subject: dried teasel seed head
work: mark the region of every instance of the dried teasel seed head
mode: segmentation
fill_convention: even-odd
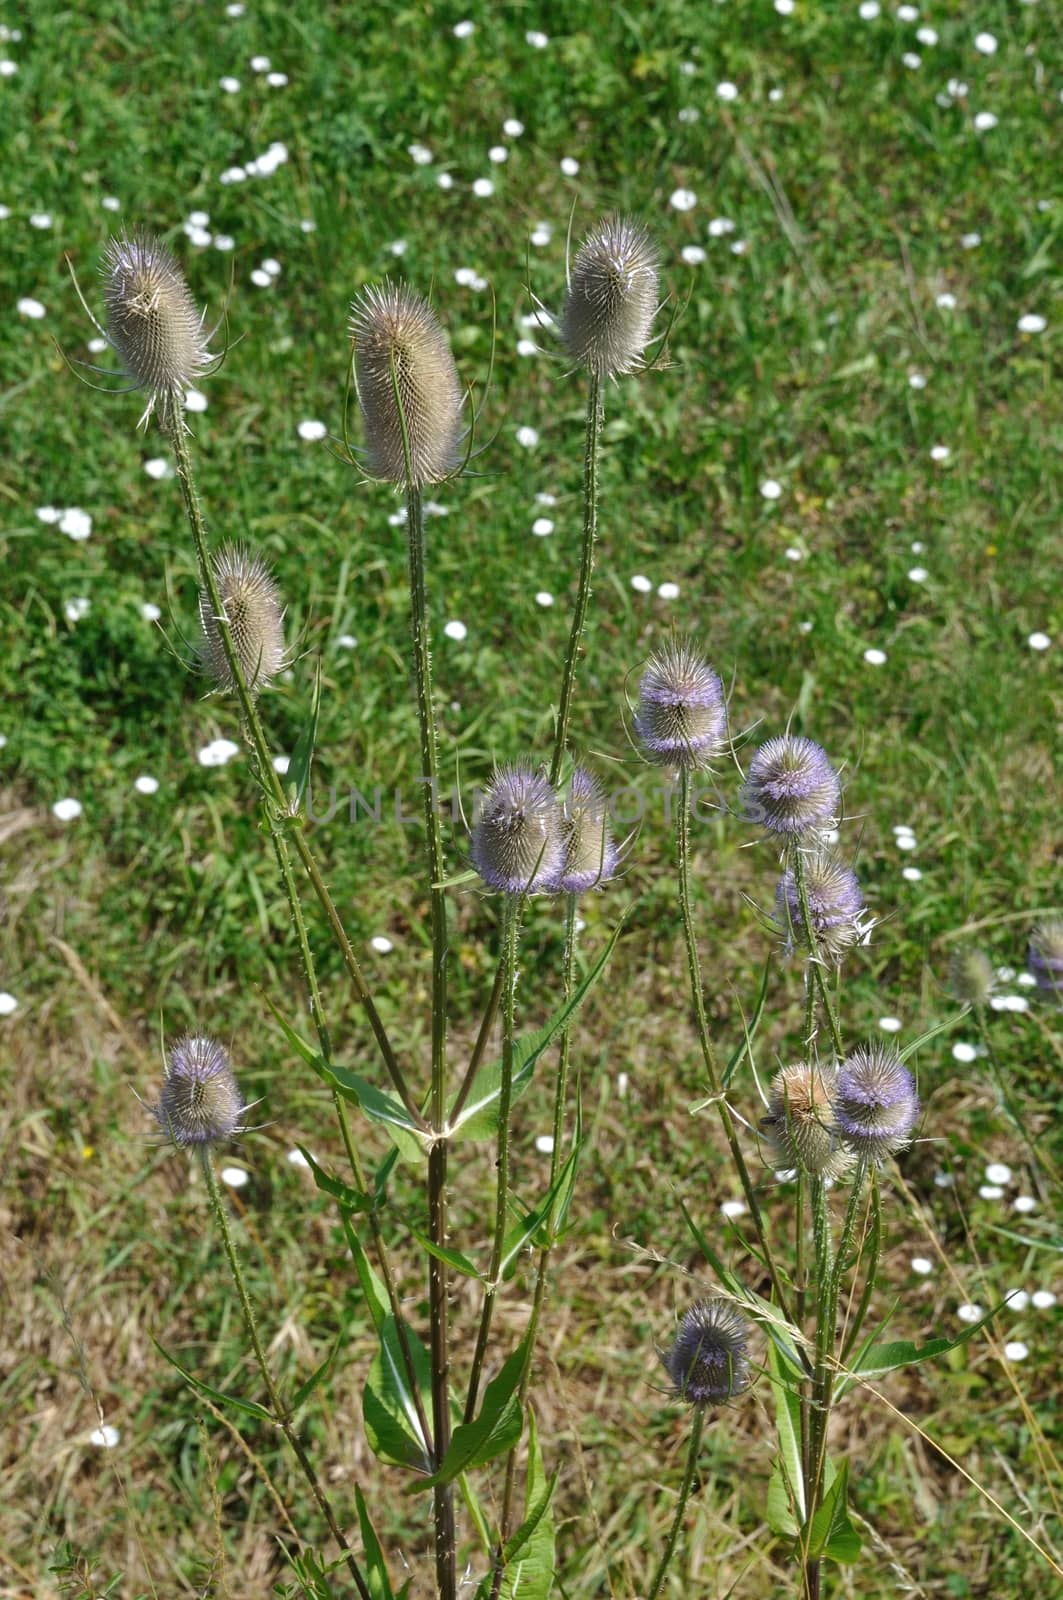
[[[156,410],[164,428],[180,423],[186,391],[199,379],[212,360],[204,325],[205,312],[198,310],[179,266],[169,249],[151,234],[139,232],[110,239],[102,268],[107,319],[107,337],[129,375],[149,396],[142,423]]]
[[[472,831],[471,858],[481,877],[490,888],[509,894],[554,892],[564,859],[561,809],[551,784],[528,763],[520,763],[498,769],[479,809]]]
[[[767,1143],[770,1163],[777,1168],[798,1168],[812,1175],[837,1179],[851,1170],[854,1160],[852,1153],[839,1145],[833,1131],[834,1116],[833,1103],[837,1088],[838,1072],[836,1066],[800,1062],[783,1068],[775,1076],[770,1087],[768,1112],[758,1125]]]
[[[721,750],[726,729],[726,706],[721,680],[689,640],[672,640],[651,657],[640,681],[638,706],[633,724],[647,758],[660,766],[697,768],[708,764]]]
[[[212,557],[211,564],[244,682],[254,696],[286,665],[282,608],[279,591],[265,562],[245,547],[226,543]],[[202,633],[199,650],[203,668],[221,689],[235,693],[236,685],[224,647],[221,630],[206,586],[200,591],[199,604]]]
[[[876,1042],[855,1048],[840,1065],[834,1101],[834,1131],[840,1143],[857,1158],[878,1164],[908,1144],[920,1110],[919,1102],[912,1077],[894,1049]]]
[[[830,824],[838,812],[841,794],[840,780],[823,749],[811,739],[798,735],[786,734],[767,741],[754,752],[742,792],[743,813],[746,819],[777,833],[793,837]]]
[[[724,1298],[713,1298],[695,1304],[684,1314],[670,1349],[662,1354],[662,1362],[674,1385],[675,1397],[696,1406],[719,1404],[741,1393],[749,1383],[748,1335],[749,1326],[745,1318]]]
[[[602,219],[583,242],[574,261],[560,325],[561,335],[569,355],[599,379],[627,373],[640,366],[658,306],[658,257],[656,247],[645,229],[631,218],[613,214]]]
[[[177,1146],[223,1143],[243,1131],[243,1117],[247,1108],[239,1089],[225,1049],[213,1039],[200,1035],[188,1035],[177,1040],[170,1049],[164,1085],[160,1099],[152,1111],[167,1137]]]
[[[597,779],[585,768],[577,766],[573,773],[563,808],[563,832],[564,854],[562,869],[556,887],[560,892],[578,894],[605,883],[615,874],[618,864],[618,852],[613,837],[605,796]]]
[[[429,302],[405,286],[386,281],[379,286],[368,286],[352,304],[350,328],[354,343],[355,376],[366,435],[368,471],[376,477],[398,483],[411,482],[415,488],[442,480],[460,463],[462,390],[448,340]],[[404,426],[409,455],[408,470],[404,442]]]

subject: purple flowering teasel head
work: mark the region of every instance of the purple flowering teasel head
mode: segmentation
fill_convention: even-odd
[[[559,892],[579,894],[603,884],[616,874],[620,855],[613,837],[605,796],[597,779],[585,767],[577,766],[573,772],[563,806],[563,835],[564,855],[561,873],[555,886]]]
[[[840,779],[823,749],[809,738],[788,733],[767,741],[754,752],[742,791],[743,814],[746,820],[760,825],[772,832],[793,838],[830,824],[838,813],[841,795]]]
[[[238,1086],[226,1051],[218,1042],[204,1035],[187,1035],[177,1040],[170,1048],[163,1089],[158,1103],[151,1109],[166,1136],[177,1146],[221,1144],[245,1130],[243,1120],[247,1107]]]
[[[1051,917],[1036,925],[1030,937],[1028,956],[1028,967],[1035,979],[1039,992],[1063,1002],[1063,918]]]
[[[893,1047],[873,1042],[855,1048],[840,1065],[833,1103],[834,1132],[842,1146],[850,1151],[858,1160],[878,1164],[910,1143],[911,1134],[919,1115],[920,1105],[912,1077]]]
[[[487,887],[509,894],[554,892],[564,861],[563,822],[560,804],[550,782],[525,761],[497,769],[472,828],[470,855],[473,863]]]
[[[660,1356],[674,1387],[674,1396],[697,1407],[723,1403],[744,1391],[749,1384],[748,1322],[728,1300],[717,1297],[693,1305],[683,1316],[671,1347]]]
[[[819,954],[837,964],[851,946],[865,939],[871,924],[864,920],[865,907],[856,874],[826,849],[806,852],[802,861],[811,925]],[[786,941],[787,950],[808,943],[797,881],[792,865],[783,872],[776,890],[775,920]]]
[[[647,759],[658,765],[681,768],[696,768],[708,765],[723,747],[726,730],[726,704],[721,680],[690,640],[673,639],[650,658],[639,684],[639,701],[633,724]]]

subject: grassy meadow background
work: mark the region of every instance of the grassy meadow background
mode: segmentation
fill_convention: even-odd
[[[155,1146],[144,1108],[161,1080],[160,1037],[194,1026],[224,1038],[266,1125],[229,1153],[263,1326],[281,1373],[306,1375],[352,1318],[329,1412],[311,1416],[313,1444],[344,1515],[363,1483],[395,1571],[409,1559],[415,1597],[431,1592],[419,1512],[364,1446],[359,1398],[371,1344],[330,1204],[287,1156],[298,1139],[329,1161],[337,1144],[325,1093],[284,1050],[261,993],[303,1016],[296,952],[242,753],[213,766],[237,722],[186,667],[196,629],[194,558],[162,437],[135,429],[142,401],[91,392],[61,359],[97,361],[64,257],[98,310],[97,266],[110,232],[143,223],[169,240],[212,319],[225,311],[231,350],[190,425],[211,530],[268,553],[286,598],[295,666],[263,705],[277,752],[292,751],[320,658],[325,690],[314,789],[384,788],[383,825],[337,817],[316,831],[330,881],[402,1055],[426,1057],[428,932],[416,830],[394,820],[393,794],[416,813],[416,724],[407,677],[404,536],[389,489],[364,484],[321,436],[342,442],[351,295],[388,272],[432,293],[465,379],[482,391],[495,352],[475,474],[441,487],[427,536],[445,772],[470,788],[499,760],[547,751],[578,563],[583,395],[528,293],[559,308],[567,242],[612,206],[638,214],[658,238],[674,322],[666,365],[607,394],[600,560],[572,734],[613,786],[635,785],[646,805],[622,881],[585,902],[587,960],[626,910],[626,933],[576,1036],[590,1140],[541,1349],[537,1407],[549,1465],[559,1463],[559,1594],[628,1600],[643,1593],[671,1517],[688,1432],[655,1356],[687,1302],[709,1284],[680,1215],[681,1198],[736,1262],[743,1252],[722,1206],[736,1197],[694,1047],[659,776],[638,764],[626,730],[640,663],[674,626],[695,631],[729,684],[733,728],[808,732],[845,766],[847,829],[877,929],[849,964],[843,1019],[851,1040],[897,1024],[902,1045],[956,1010],[945,989],[950,951],[971,936],[1010,974],[988,1026],[1028,1133],[1063,1160],[1060,1023],[1023,980],[1029,924],[1060,901],[1059,311],[1061,19],[1052,4],[756,3],[304,5],[37,3],[0,10],[0,304],[0,906],[0,1249],[0,1597],[124,1595],[258,1597],[291,1580],[277,1542],[291,1535],[228,1419],[203,1413],[151,1341],[220,1386],[250,1382],[235,1303],[189,1162]],[[922,1137],[902,1163],[911,1196],[890,1201],[882,1309],[905,1336],[960,1331],[960,1307],[1037,1293],[940,1367],[893,1375],[880,1402],[853,1396],[838,1418],[868,1560],[831,1580],[841,1596],[1042,1596],[1056,1591],[1049,1570],[976,1485],[1058,1555],[1060,1213],[997,1099],[969,1017],[921,1050]],[[713,1423],[669,1595],[787,1597],[796,1574],[764,1523],[772,1402],[765,1384]],[[735,1045],[772,941],[773,853],[724,808],[695,829],[702,951],[716,1036]],[[496,904],[469,887],[453,894],[455,1046],[471,1041],[496,954]],[[545,1019],[558,981],[561,917],[547,901],[531,909],[520,1000],[525,1025]],[[757,1052],[762,1074],[798,1047],[800,973],[780,959]],[[534,1195],[547,1170],[548,1071],[517,1108],[517,1191]],[[366,1069],[370,1035],[322,938],[339,1059]],[[477,1243],[492,1170],[479,1146],[456,1174],[455,1243]],[[276,1440],[251,1422],[246,1443],[289,1497],[304,1536],[326,1542]],[[418,1202],[400,1186],[388,1231],[407,1265],[410,1318],[424,1324],[423,1286],[402,1225]],[[499,1312],[500,1339],[522,1326],[529,1301],[519,1278]],[[794,1191],[765,1174],[781,1229]],[[756,1091],[747,1073],[734,1104],[755,1121]],[[458,1290],[456,1355],[473,1312]],[[452,827],[448,858],[460,871],[466,836]]]

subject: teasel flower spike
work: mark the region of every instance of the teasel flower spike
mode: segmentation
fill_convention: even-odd
[[[816,829],[830,825],[836,818],[841,800],[840,778],[822,748],[808,737],[786,733],[763,742],[754,753],[749,765],[741,795],[742,813],[745,819],[781,836],[784,843],[796,840]]]
[[[949,980],[951,989],[956,999],[977,1012],[985,1007],[995,986],[996,980],[992,964],[987,954],[978,947],[964,946],[954,952],[950,963]]]
[[[226,543],[211,558],[211,565],[236,657],[249,693],[254,698],[288,663],[283,630],[283,615],[280,592],[266,563],[249,549],[235,543]],[[203,668],[221,690],[236,692],[238,687],[223,642],[219,618],[215,615],[208,588],[200,590],[199,605],[202,632],[198,654]]]
[[[838,967],[848,950],[857,944],[868,942],[873,923],[867,916],[858,880],[855,873],[826,848],[815,848],[803,853],[802,866],[812,932],[819,957]],[[795,947],[808,944],[795,865],[792,860],[785,868],[776,888],[775,923],[784,938],[787,953],[791,953]]]
[[[213,332],[204,331],[205,311],[198,311],[177,260],[162,242],[142,229],[110,239],[103,270],[107,325],[103,327],[88,307],[71,267],[76,293],[96,329],[116,353],[135,389],[148,390],[148,403],[138,425],[144,427],[155,410],[165,431],[184,426],[184,397],[189,388],[216,369],[222,357],[208,348]]]
[[[489,889],[516,896],[555,892],[564,862],[563,817],[553,786],[526,761],[497,768],[473,828],[470,849],[471,860]]]
[[[577,765],[569,778],[563,809],[563,860],[556,886],[558,892],[577,895],[605,884],[616,874],[619,864],[619,850],[614,840],[604,792],[596,777],[585,766]]]
[[[403,284],[385,279],[382,285],[367,285],[352,304],[350,325],[354,344],[354,380],[365,429],[369,476],[420,489],[448,477],[461,459],[463,397],[454,359],[443,328],[427,300]]]
[[[726,704],[721,680],[691,639],[674,637],[651,656],[640,679],[638,707],[632,721],[645,759],[655,764],[681,769],[697,769],[708,765],[723,749],[726,733]]]
[[[766,1140],[773,1167],[786,1169],[795,1168],[813,1177],[836,1179],[850,1174],[856,1162],[852,1152],[841,1146],[834,1132],[834,1098],[837,1091],[838,1069],[834,1063],[813,1063],[801,1061],[781,1069],[772,1080],[767,1113],[760,1121],[760,1131]]]
[[[833,1100],[833,1130],[841,1145],[866,1165],[880,1165],[890,1156],[908,1145],[920,1111],[920,1104],[912,1076],[894,1048],[876,1042],[856,1047],[840,1064]]]
[[[673,1396],[692,1405],[693,1417],[685,1470],[666,1546],[648,1590],[647,1600],[657,1600],[674,1554],[696,1472],[698,1454],[708,1409],[740,1394],[749,1386],[748,1323],[730,1302],[719,1296],[695,1304],[685,1313],[669,1351],[661,1352],[662,1362],[674,1385]]]
[[[658,252],[648,232],[639,222],[615,212],[601,219],[585,238],[568,273],[568,288],[560,324],[561,337],[570,357],[599,381],[629,373],[643,366],[642,355],[650,339],[653,321],[658,309]]]
[[[148,1107],[169,1141],[179,1148],[225,1143],[247,1131],[245,1116],[252,1107],[245,1102],[236,1080],[228,1053],[220,1043],[205,1034],[188,1034],[177,1039],[169,1050],[164,1071],[164,1086],[158,1102]]]

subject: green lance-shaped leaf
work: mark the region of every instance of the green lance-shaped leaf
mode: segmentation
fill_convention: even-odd
[[[954,1338],[935,1338],[920,1346],[911,1341],[899,1340],[881,1344],[866,1343],[854,1357],[847,1373],[836,1388],[839,1397],[865,1381],[882,1376],[901,1367],[916,1365],[935,1359],[965,1344],[1005,1307],[1003,1301]]]
[[[788,1366],[775,1346],[771,1344],[768,1349],[769,1365],[769,1381],[773,1391],[779,1449],[769,1482],[767,1506],[767,1519],[773,1531],[782,1536],[796,1537],[807,1516],[801,1454],[801,1435],[800,1398],[793,1384]]]
[[[341,1347],[345,1343],[349,1324],[345,1321],[324,1359],[309,1377],[298,1389],[293,1398],[291,1408],[293,1415],[308,1400],[319,1385],[331,1371]]]
[[[363,1546],[367,1582],[371,1600],[396,1600],[380,1544],[372,1524],[364,1497],[360,1488],[356,1484],[355,1489],[356,1504]]]
[[[383,1318],[379,1331],[380,1342],[363,1389],[363,1415],[368,1442],[379,1459],[392,1464],[414,1468],[427,1474],[431,1469],[431,1453],[421,1428],[415,1398],[410,1388],[396,1320],[390,1312]],[[405,1329],[424,1408],[430,1408],[431,1368],[428,1352],[411,1328]]]
[[[499,1267],[501,1281],[509,1281],[515,1273],[520,1254],[530,1242],[542,1247],[549,1242],[553,1228],[555,1212],[560,1210],[559,1201],[571,1192],[579,1152],[578,1145],[571,1152],[554,1183],[537,1206],[525,1214],[505,1236]]]
[[[220,1405],[230,1407],[263,1421],[274,1422],[271,1412],[259,1404],[218,1390],[192,1374],[185,1368],[157,1341],[153,1340],[156,1348],[168,1363],[172,1365],[193,1390]]]
[[[456,1249],[438,1244],[421,1230],[407,1224],[408,1231],[427,1253],[444,1262],[459,1274],[482,1282],[486,1281],[483,1274],[471,1259]]]
[[[417,1126],[403,1105],[358,1075],[332,1065],[290,1025],[268,995],[262,995],[282,1030],[289,1045],[318,1076],[345,1099],[355,1104],[372,1120],[385,1126],[401,1156],[407,1160],[420,1161],[424,1153],[424,1146]]]
[[[376,1330],[379,1335],[390,1310],[390,1303],[385,1286],[373,1267],[357,1233],[347,1215],[340,1213],[346,1239],[353,1258],[365,1301]]]
[[[513,1048],[512,1097],[514,1101],[529,1084],[537,1061],[569,1024],[575,1013],[604,972],[623,927],[622,921],[610,937],[605,947],[574,992],[541,1029],[516,1038]],[[449,1128],[451,1138],[487,1139],[497,1134],[503,1063],[497,1060],[485,1064],[476,1075],[465,1103]]]
[[[799,1536],[806,1559],[828,1558],[841,1563],[852,1562],[858,1559],[861,1548],[861,1541],[850,1521],[847,1510],[847,1485],[848,1463],[844,1461],[824,1493],[821,1504]]]
[[[773,958],[770,954],[765,963],[763,976],[753,1013],[744,1026],[744,1036],[731,1055],[721,1076],[721,1088],[727,1089],[744,1057],[748,1055],[752,1064],[752,1048],[756,1033],[763,1015],[773,962]]]
[[[324,1170],[309,1151],[302,1145],[296,1146],[311,1169],[317,1188],[337,1200],[341,1207],[350,1213],[359,1214],[371,1209],[374,1203],[374,1197],[352,1187],[335,1178]]]
[[[555,1529],[552,1508],[552,1499],[557,1480],[557,1472],[546,1479],[533,1410],[528,1411],[528,1464],[525,1500],[525,1519],[507,1542],[502,1553],[503,1573],[498,1595],[500,1600],[549,1600],[553,1592],[555,1565]],[[477,1590],[476,1600],[488,1600],[493,1588],[493,1575],[489,1573]]]
[[[486,1388],[480,1412],[471,1423],[457,1425],[445,1458],[433,1476],[409,1486],[407,1492],[414,1493],[453,1481],[460,1474],[482,1465],[512,1448],[520,1438],[523,1424],[522,1409],[517,1394],[527,1355],[527,1339],[525,1339]]]
[[[425,1147],[418,1127],[403,1105],[360,1076],[338,1067],[327,1065],[319,1055],[311,1064],[318,1075],[344,1098],[360,1107],[368,1118],[384,1126],[402,1158],[415,1163],[421,1161],[425,1153]]]

